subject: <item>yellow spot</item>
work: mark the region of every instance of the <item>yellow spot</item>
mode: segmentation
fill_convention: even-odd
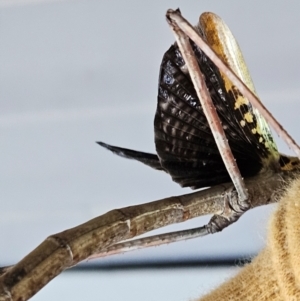
[[[240,108],[241,106],[245,104],[246,105],[250,104],[249,103],[249,101],[245,98],[241,96],[238,96],[235,101],[235,106],[234,108],[235,110]]]
[[[263,143],[263,138],[261,136],[259,139],[260,144],[262,141]]]
[[[260,127],[258,126],[257,125],[256,130],[259,135],[262,135],[262,132]]]
[[[254,128],[250,131],[254,134],[258,133],[257,132],[256,128]]]
[[[253,121],[253,115],[249,112],[248,112],[244,114],[244,118],[248,123],[252,123]]]
[[[247,123],[243,120],[241,120],[240,123],[243,128],[246,124]]]

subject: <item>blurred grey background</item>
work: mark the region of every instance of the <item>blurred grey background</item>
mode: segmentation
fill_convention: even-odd
[[[176,1],[165,0],[159,1],[118,0],[102,1],[76,1],[0,0],[0,176],[0,266],[11,264],[21,259],[49,235],[72,227],[115,208],[138,204],[170,196],[192,192],[172,182],[169,176],[132,161],[118,158],[94,143],[99,140],[112,144],[154,153],[153,122],[156,104],[158,70],[163,54],[173,42],[173,36],[165,21],[166,9],[180,7],[183,15],[194,24],[203,11],[212,11],[221,16],[230,27],[240,44],[258,92],[264,103],[296,139],[300,142],[299,125],[299,56],[300,50],[299,23],[300,1],[211,1],[206,0]],[[50,301],[54,298],[78,300],[118,299],[145,300],[189,300],[203,293],[235,272],[237,268],[197,269],[127,271],[108,271],[65,273],[54,280],[33,299]],[[247,212],[240,221],[221,233],[212,236],[120,255],[92,262],[100,267],[140,262],[155,262],[229,258],[247,258],[264,247],[268,216],[275,206],[268,206]],[[154,233],[199,226],[207,222],[209,216],[174,226]],[[287,153],[292,153],[276,136],[280,150]]]

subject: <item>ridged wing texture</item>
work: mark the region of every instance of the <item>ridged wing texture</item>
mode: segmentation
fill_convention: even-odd
[[[210,186],[230,181],[229,176],[219,152],[190,78],[187,72],[185,63],[177,46],[173,45],[165,54],[160,68],[157,109],[154,122],[156,150],[162,167],[171,175],[174,181],[185,187],[197,188]],[[210,94],[223,126],[228,141],[243,178],[253,176],[269,164],[278,158],[277,150],[268,126],[263,128],[264,132],[258,131],[259,124],[266,122],[256,113],[249,102],[239,103],[238,109],[235,109],[236,99],[242,96],[234,86],[227,92],[219,71],[200,49],[192,43],[193,48]]]

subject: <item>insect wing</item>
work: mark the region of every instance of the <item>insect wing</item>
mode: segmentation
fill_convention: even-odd
[[[230,181],[227,171],[218,150],[212,134],[186,68],[185,63],[177,46],[173,45],[165,54],[162,61],[159,78],[159,85],[157,109],[154,122],[156,150],[162,166],[172,177],[174,181],[184,186],[189,186],[195,188],[210,186]],[[234,156],[243,177],[250,177],[261,171],[263,167],[267,168],[274,164],[278,164],[279,155],[267,123],[241,94],[195,44],[191,43],[210,94],[223,126]],[[219,54],[232,69],[232,65],[237,68],[236,72],[245,83],[254,91],[254,87],[238,46],[234,38],[227,27],[219,17],[210,13],[206,13],[200,17],[199,32],[213,48],[219,43],[224,46],[218,48]],[[212,23],[210,16],[214,16]]]

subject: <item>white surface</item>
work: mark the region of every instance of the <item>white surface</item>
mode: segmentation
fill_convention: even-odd
[[[37,295],[32,298],[33,301],[62,300],[87,300],[91,301],[102,300],[116,301],[123,300],[141,300],[145,301],[164,300],[181,301],[186,300],[193,300],[207,293],[214,287],[221,283],[229,277],[228,275],[232,275],[236,273],[238,269],[231,269],[219,268],[217,269],[198,269],[161,270],[155,271],[150,270],[144,271],[108,272],[109,273],[97,272],[84,274],[80,273],[75,274],[63,273],[60,278],[55,279]],[[76,294],[73,293],[76,287]]]
[[[258,92],[264,102],[299,142],[299,64],[300,41],[298,33],[300,5],[298,1],[187,1],[116,1],[72,1],[0,7],[0,167],[0,265],[14,263],[28,253],[47,236],[71,227],[114,208],[123,207],[179,194],[188,193],[190,189],[182,189],[165,174],[152,170],[141,164],[117,157],[95,144],[97,140],[134,149],[153,152],[153,121],[156,105],[157,81],[160,62],[163,54],[174,40],[163,15],[167,9],[180,7],[184,16],[194,24],[202,11],[213,11],[223,18],[237,37],[246,59]],[[126,262],[138,259],[179,259],[252,254],[264,245],[264,235],[270,207],[253,210],[245,215],[240,221],[223,232],[210,237],[117,256],[104,260],[116,262]],[[208,217],[179,226],[185,228],[202,224],[207,221]],[[281,142],[280,149],[286,151]],[[147,282],[140,288],[148,286]]]

